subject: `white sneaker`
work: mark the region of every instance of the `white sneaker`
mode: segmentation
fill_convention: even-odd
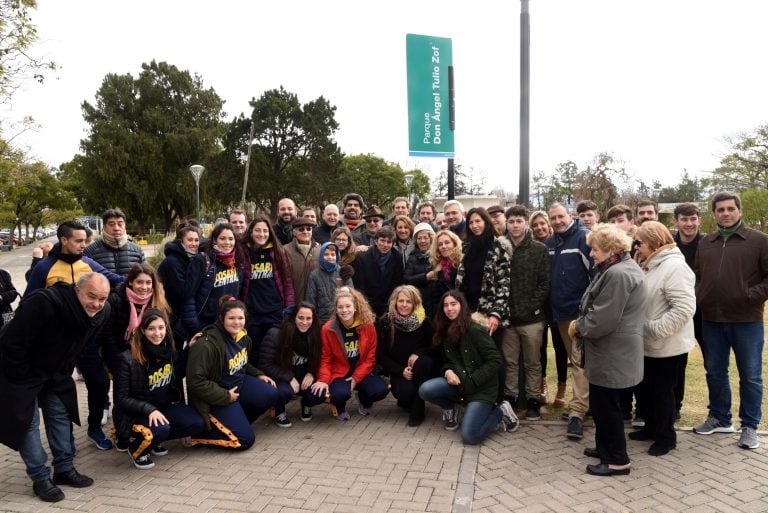
[[[105,426],[107,423],[110,415],[109,412],[109,408],[105,408],[103,411],[103,415],[101,421],[101,426]]]

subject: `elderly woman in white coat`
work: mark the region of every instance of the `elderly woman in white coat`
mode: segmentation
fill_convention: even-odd
[[[685,364],[687,354],[694,346],[695,337],[692,319],[696,308],[695,289],[695,278],[667,227],[656,221],[647,221],[635,232],[636,248],[635,258],[645,273],[646,286],[650,292],[647,303],[647,318],[643,327],[644,349],[644,377],[641,386],[648,401],[644,428],[629,434],[629,438],[635,440],[654,440],[647,453],[654,456],[664,455],[676,447],[676,434],[674,428],[676,408],[674,391],[681,366]]]
[[[595,424],[595,448],[584,449],[585,456],[600,458],[600,463],[587,465],[587,473],[600,476],[625,475],[630,474],[630,462],[626,449],[623,418],[619,398],[622,391],[641,382],[643,374],[643,326],[645,318],[647,296],[643,273],[629,255],[632,240],[616,225],[598,224],[586,238],[598,271],[581,299],[579,317],[571,323],[569,332],[583,343],[583,358],[585,374],[589,382],[590,407]]]

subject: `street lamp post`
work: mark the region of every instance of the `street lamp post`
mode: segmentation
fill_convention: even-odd
[[[204,166],[195,164],[189,167],[196,184],[196,207],[197,217],[198,223],[200,220],[200,206],[199,187],[200,179],[202,174],[205,169]]]
[[[408,203],[410,207],[412,201],[411,196],[411,187],[413,182],[414,176],[413,174],[409,173],[404,175],[404,178],[407,189],[408,197]]]

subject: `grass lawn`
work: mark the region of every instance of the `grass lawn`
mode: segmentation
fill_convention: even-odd
[[[681,420],[676,424],[680,427],[692,427],[702,422],[707,417],[708,392],[702,355],[697,343],[694,348],[689,354],[686,372],[685,397],[681,414]],[[548,347],[547,377],[549,389],[549,403],[546,408],[542,408],[542,420],[560,420],[560,414],[568,409],[553,409],[551,403],[554,399],[557,388],[557,377],[554,352],[550,339]],[[738,429],[740,425],[738,414],[739,403],[738,382],[738,373],[732,353],[731,353],[729,374],[733,399],[732,411],[734,427]],[[763,393],[763,418],[758,428],[763,431],[768,430],[768,422],[766,422],[766,394]],[[763,364],[763,381],[766,382],[766,369],[768,369],[768,358],[764,349],[762,356]],[[571,395],[570,366],[566,401],[570,400]]]

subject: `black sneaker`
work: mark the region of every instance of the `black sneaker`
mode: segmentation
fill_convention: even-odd
[[[134,465],[137,469],[146,470],[153,468],[155,465],[151,458],[149,454],[145,454],[134,459],[132,455],[131,457]]]
[[[162,445],[157,445],[153,447],[151,451],[152,455],[157,456],[164,456],[168,454],[168,449]]]
[[[282,414],[278,414],[275,418],[275,423],[278,427],[287,428],[291,427],[292,425],[291,421],[288,419],[285,413],[280,413]]]
[[[301,410],[301,420],[305,422],[312,420],[312,416],[311,407],[302,405]]]
[[[540,404],[537,400],[533,399],[528,399],[527,403],[526,420],[531,421],[536,421],[541,419],[540,410]]]
[[[444,423],[444,427],[446,430],[453,431],[459,429],[459,424],[457,418],[457,413],[455,407],[454,408],[448,409],[443,410],[443,414],[442,416]]]
[[[574,416],[569,419],[567,430],[567,438],[575,440],[579,440],[583,438],[583,421],[578,417]]]

